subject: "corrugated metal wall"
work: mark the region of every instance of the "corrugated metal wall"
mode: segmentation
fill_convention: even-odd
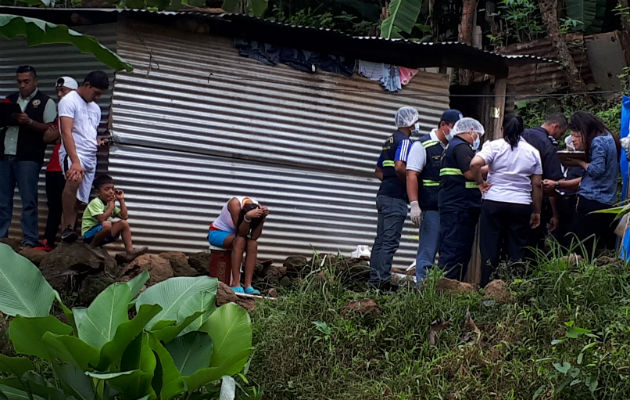
[[[105,70],[110,76],[111,81],[114,76],[113,71],[108,69],[93,56],[81,53],[74,47],[70,45],[47,45],[32,47],[28,47],[23,37],[9,40],[0,37],[0,98],[17,91],[15,70],[18,65],[32,65],[38,72],[39,89],[57,101],[54,86],[56,79],[63,75],[74,77],[80,84],[87,73],[94,70]],[[115,23],[74,28],[80,32],[96,36],[102,44],[115,51],[116,45]],[[39,229],[40,235],[44,234],[47,213],[45,189],[45,169],[54,145],[49,145],[43,167],[40,173],[39,188]],[[9,236],[21,239],[22,233],[19,218],[21,214],[21,201],[16,188],[16,194],[14,200],[14,216]],[[105,128],[111,100],[111,90],[103,95],[99,101],[102,111],[101,133]],[[99,160],[99,170],[106,170],[106,154],[102,154]]]
[[[252,195],[270,207],[271,213],[260,241],[260,257],[271,257],[280,261],[289,254],[311,254],[313,250],[348,254],[359,244],[372,244],[376,227],[375,195],[379,182],[371,175],[383,141],[393,130],[393,114],[399,106],[410,104],[420,109],[424,131],[431,129],[448,106],[448,77],[441,74],[421,73],[399,94],[385,93],[377,83],[355,76],[351,78],[324,72],[309,74],[281,65],[271,67],[238,55],[230,39],[167,30],[130,21],[119,29],[118,53],[135,67],[133,73],[117,73],[112,107],[114,135],[119,144],[110,150],[109,171],[125,190],[135,242],[159,250],[199,251],[207,248],[205,237],[209,223],[231,195]],[[407,222],[396,264],[407,265],[413,261],[417,244],[417,229]]]

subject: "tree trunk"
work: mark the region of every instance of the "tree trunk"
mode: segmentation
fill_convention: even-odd
[[[473,39],[473,33],[475,21],[475,17],[477,4],[477,0],[463,0],[461,22],[459,28],[459,42],[464,43],[468,45],[472,45]],[[460,84],[467,85],[471,83],[472,79],[472,72],[469,70],[460,69],[459,78]]]
[[[622,27],[621,35],[622,39],[622,44],[625,54],[626,59],[626,63],[630,63],[630,16],[626,15],[622,15],[620,16]],[[619,0],[619,4],[625,9],[628,9],[629,4],[628,0]]]
[[[585,91],[586,87],[581,77],[574,60],[562,35],[559,28],[557,11],[558,5],[558,0],[540,0],[539,6],[543,21],[552,44],[556,49],[559,60],[565,64],[565,71],[571,91]]]

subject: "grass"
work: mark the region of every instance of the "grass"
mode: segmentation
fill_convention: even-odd
[[[515,303],[501,305],[483,299],[482,293],[442,294],[434,289],[440,274],[431,274],[423,290],[407,288],[389,296],[367,291],[349,291],[342,284],[334,261],[314,270],[278,300],[261,303],[252,315],[255,348],[248,374],[249,383],[258,387],[270,399],[629,399],[630,395],[630,277],[628,265],[620,261],[598,266],[598,259],[577,263],[553,254],[540,255],[537,267],[524,278],[510,278],[510,289],[515,297]],[[351,300],[373,298],[381,307],[378,315],[344,311],[344,306]],[[449,327],[437,334],[435,346],[430,346],[427,340],[432,322],[451,320]],[[467,310],[481,331],[479,340],[463,327]]]

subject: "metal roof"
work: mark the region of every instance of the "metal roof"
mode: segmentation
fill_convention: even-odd
[[[169,25],[185,29],[200,29],[200,25],[181,24],[185,21],[196,21],[209,28],[203,33],[244,38],[272,43],[277,45],[341,55],[368,61],[381,62],[413,68],[426,67],[452,67],[469,69],[506,78],[510,66],[540,63],[555,62],[546,58],[524,55],[504,55],[480,49],[458,42],[418,42],[402,39],[389,39],[378,37],[360,37],[348,35],[339,31],[328,29],[284,24],[269,20],[238,14],[191,11],[180,11],[176,12],[103,8],[96,9],[84,8],[45,8],[0,6],[0,12],[44,19],[51,22],[69,25],[85,25],[101,23],[116,22],[120,17],[129,18]]]

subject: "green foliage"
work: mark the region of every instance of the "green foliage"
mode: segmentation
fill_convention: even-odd
[[[222,7],[225,11],[234,13],[238,13],[246,8],[249,14],[259,18],[263,17],[267,10],[269,0],[224,0]]]
[[[3,265],[11,266],[11,268],[4,268],[0,269],[0,311],[11,316],[20,315],[30,317],[47,316],[57,293],[54,290],[43,277],[37,268],[29,260],[14,252],[11,247],[3,243],[0,243],[0,255]]]
[[[0,257],[12,261],[0,264],[0,293],[19,293],[25,299],[37,299],[42,286],[48,295],[43,297],[44,307],[18,307],[13,299],[0,295],[0,310],[13,311],[16,316],[9,324],[9,336],[17,354],[36,356],[40,361],[33,363],[27,358],[0,355],[0,398],[91,399],[170,399],[183,395],[202,394],[209,395],[207,388],[217,384],[225,376],[237,374],[242,371],[250,355],[252,337],[250,320],[246,311],[233,303],[216,308],[214,304],[217,286],[216,279],[207,277],[172,278],[150,287],[134,300],[137,294],[148,279],[146,271],[128,282],[111,284],[86,308],[77,308],[65,311],[74,326],[63,323],[51,315],[41,316],[33,315],[33,310],[50,309],[52,299],[57,298],[34,265],[24,258],[14,255],[3,243],[0,247]],[[233,399],[233,384],[220,394]],[[28,284],[30,279],[39,284]],[[135,312],[129,317],[135,303]]]
[[[557,246],[553,252],[540,255],[539,265],[527,276],[511,281],[509,286],[516,303],[501,305],[483,298],[481,293],[444,294],[435,289],[440,274],[431,273],[422,290],[403,289],[392,295],[349,291],[340,284],[334,270],[313,271],[299,286],[278,300],[260,303],[252,316],[256,347],[251,363],[250,380],[270,398],[330,399],[533,399],[627,399],[630,395],[630,372],[627,367],[630,348],[630,274],[627,264],[620,260],[601,258],[573,264]],[[373,312],[365,314],[347,309],[347,302],[372,298],[380,307]],[[466,326],[467,310],[482,333],[478,341]],[[437,331],[435,347],[427,343],[431,326],[445,325],[445,329]]]
[[[381,31],[380,36],[384,38],[402,38],[402,32],[410,34],[416,23],[422,7],[422,1],[416,0],[392,0],[389,5],[389,16],[381,22]]]
[[[546,29],[541,18],[537,2],[530,0],[501,0],[498,14],[506,23],[502,26],[505,45],[515,42],[526,42],[538,39],[544,37],[546,33]]]
[[[607,0],[566,0],[566,12],[568,18],[580,22],[580,23],[575,26],[576,30],[588,33],[598,33],[602,31],[606,9]]]
[[[116,53],[111,51],[101,44],[92,36],[88,35],[84,35],[71,29],[64,25],[58,25],[38,19],[7,14],[0,14],[0,35],[10,39],[19,36],[24,36],[29,46],[48,44],[70,44],[77,48],[82,53],[92,54],[102,63],[115,70],[121,70],[132,71],[132,66],[119,57]]]

